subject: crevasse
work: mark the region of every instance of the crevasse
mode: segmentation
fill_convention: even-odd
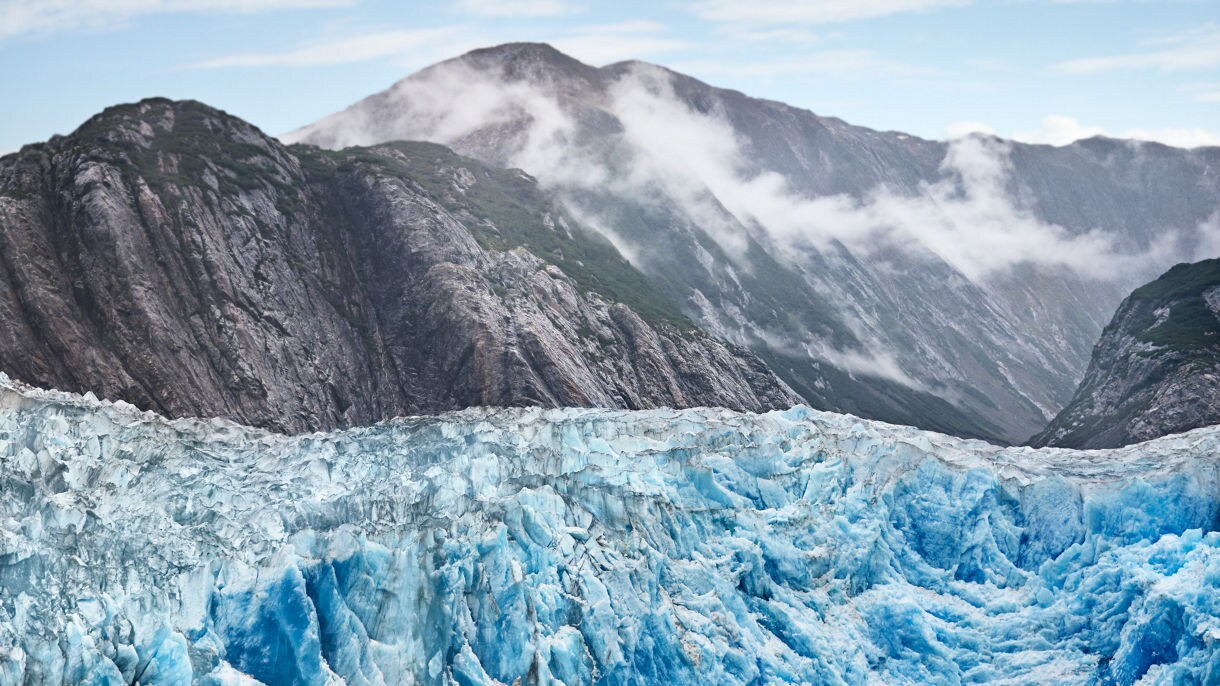
[[[1170,684],[1215,683],[1220,677],[1219,429],[1206,429],[1114,451],[1010,449],[803,408],[754,416],[723,411],[471,410],[326,434],[283,437],[219,421],[168,421],[123,404],[23,387],[0,376],[0,684],[590,684],[924,684],[941,683]]]

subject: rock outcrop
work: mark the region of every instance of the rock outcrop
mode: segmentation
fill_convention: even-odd
[[[1177,265],[1156,280],[1134,291],[1121,305],[1095,347],[1090,367],[1072,401],[1045,430],[1030,440],[1032,445],[1083,448],[1112,448],[1220,423],[1220,258]]]
[[[309,146],[286,147],[249,124],[198,103],[156,99],[106,110],[72,133],[0,158],[0,370],[32,384],[120,399],[171,416],[217,416],[292,433],[375,422],[392,416],[473,406],[596,406],[634,408],[711,405],[754,410],[789,406],[799,399],[757,358],[696,328],[606,241],[581,227],[520,171],[495,168],[429,144],[396,144],[328,153]]]

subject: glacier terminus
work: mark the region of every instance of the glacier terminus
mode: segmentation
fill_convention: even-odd
[[[2,376],[0,392],[0,682],[4,684],[692,684],[1194,684],[1220,681],[1220,427],[1107,451],[1007,448],[802,408],[753,415],[720,410],[474,409],[327,433],[282,436],[218,420],[166,420],[123,403],[30,388]]]

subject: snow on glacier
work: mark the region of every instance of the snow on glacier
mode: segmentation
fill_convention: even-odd
[[[703,684],[936,684],[941,683],[1188,684],[1220,681],[1220,534],[1217,529],[1220,429],[1205,429],[1115,451],[1009,449],[802,408],[753,416],[726,411],[472,410],[326,434],[284,437],[219,421],[165,420],[127,405],[20,386],[0,376],[0,684]]]

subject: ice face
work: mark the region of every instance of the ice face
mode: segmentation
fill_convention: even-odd
[[[1220,680],[1219,429],[1206,429],[1112,452],[1010,449],[800,408],[756,416],[723,411],[473,410],[328,434],[284,438],[217,421],[167,421],[124,405],[20,387],[0,377],[0,683],[7,684],[568,684],[910,684],[973,683],[1186,684]]]

